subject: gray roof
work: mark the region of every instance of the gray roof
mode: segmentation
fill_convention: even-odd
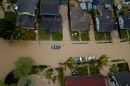
[[[25,12],[29,13],[34,15],[35,14],[35,10],[37,3],[38,0],[18,0],[18,10],[17,11],[18,13]]]
[[[103,8],[105,7],[99,6],[99,11],[98,9],[99,13],[99,17],[98,15],[99,23],[99,30],[96,31],[101,32],[109,32],[115,30],[115,21],[116,23],[114,16],[113,14],[112,16],[112,12],[108,9]]]
[[[49,15],[49,17],[45,16],[42,16],[42,29],[50,32],[60,32],[62,28],[62,23],[61,16],[55,17],[57,16],[53,17],[55,16],[50,17]]]
[[[130,86],[130,72],[124,71],[126,72],[119,72],[114,74],[114,76],[118,84],[121,86]],[[127,84],[128,84],[129,85],[127,85]]]
[[[40,7],[40,15],[59,15],[59,0],[41,0],[40,4],[41,2]]]
[[[34,26],[35,18],[31,16],[25,15],[18,15],[17,18],[17,26],[19,26],[29,28],[34,28]]]
[[[114,4],[115,0],[97,0],[99,4]]]
[[[123,24],[124,25],[122,26],[128,30],[130,30],[130,15],[121,15],[122,18],[124,22]]]
[[[81,9],[77,7],[73,8],[72,7],[70,11],[71,23],[71,29],[72,31],[76,31],[83,32],[89,30],[90,24],[90,18],[88,16],[84,15]]]

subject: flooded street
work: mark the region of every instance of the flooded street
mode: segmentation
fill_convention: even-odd
[[[9,43],[5,41],[1,40],[0,41],[0,79],[4,79],[6,75],[9,72],[13,69],[14,69],[14,63],[18,57],[30,56],[31,57],[35,60],[37,64],[44,64],[49,65],[53,67],[58,67],[58,63],[61,62],[65,61],[68,57],[73,56],[84,56],[93,55],[97,57],[97,58],[103,54],[109,55],[110,59],[118,59],[122,58],[127,59],[125,60],[129,62],[130,65],[130,46],[128,42],[122,43],[118,42],[120,43],[102,44],[96,44],[96,42],[94,41],[90,41],[89,44],[72,44],[75,42],[69,41],[55,42],[51,42],[41,41],[39,46],[38,42],[32,42],[34,41],[26,42],[20,42],[12,44]],[[57,44],[61,45],[61,49],[57,50],[51,49],[51,47],[49,47],[53,44]]]

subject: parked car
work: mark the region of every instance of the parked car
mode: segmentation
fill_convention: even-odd
[[[52,45],[51,48],[54,49],[60,49],[62,47],[59,45]]]
[[[86,56],[85,59],[86,62],[88,62],[95,59],[97,57],[93,56]]]
[[[83,61],[83,57],[77,56],[79,57],[74,57],[74,61],[77,63],[79,63]]]
[[[75,68],[74,67],[71,71],[72,76],[76,76],[77,74],[77,72]]]

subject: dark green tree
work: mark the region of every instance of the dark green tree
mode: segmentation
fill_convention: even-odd
[[[1,80],[0,81],[0,86],[6,86]]]
[[[17,61],[16,59],[15,66],[14,74],[16,78],[20,78],[25,77],[30,73],[31,73],[32,69],[32,67],[35,63],[33,59],[29,57],[20,57]]]

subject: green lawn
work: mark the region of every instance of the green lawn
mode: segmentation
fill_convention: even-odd
[[[121,39],[123,39],[128,38],[127,34],[127,30],[120,30],[121,35]]]
[[[78,73],[78,75],[88,75],[88,71],[87,66],[83,66],[85,67],[79,67],[76,69]]]
[[[63,35],[62,37],[62,32],[55,32],[57,33],[52,33],[52,40],[55,41],[62,41]]]
[[[50,33],[46,31],[44,31],[43,32],[41,23],[40,21],[38,26],[39,32],[39,39],[42,40],[50,40]]]
[[[112,39],[111,36],[110,32],[105,32],[107,33],[104,33],[106,37],[106,40],[111,40]]]
[[[96,66],[92,66],[91,64],[90,69],[90,74],[92,75],[96,75],[100,74],[100,71],[98,67]]]
[[[36,35],[34,31],[35,30],[23,30],[25,29],[22,30],[24,34],[22,38],[24,39],[22,40],[35,40],[36,39]]]
[[[104,33],[95,31],[95,40],[100,41],[105,40],[105,38]]]
[[[89,41],[90,40],[89,37],[89,32],[85,32],[80,34],[81,36],[81,40],[84,41]]]
[[[70,31],[71,40],[74,41],[79,41],[79,33],[78,32],[74,32]]]

